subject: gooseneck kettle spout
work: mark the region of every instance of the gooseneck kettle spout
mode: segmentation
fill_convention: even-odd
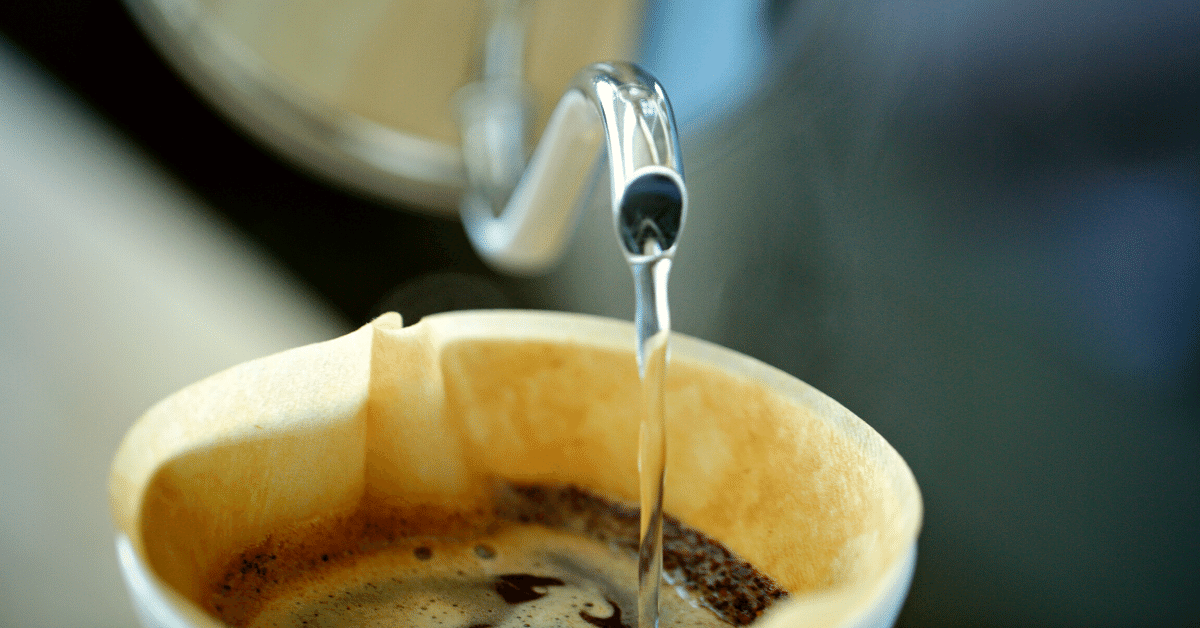
[[[585,68],[577,74],[556,107],[528,163],[524,164],[519,90],[506,88],[502,82],[487,80],[468,87],[460,101],[464,155],[469,183],[459,210],[467,233],[477,252],[495,269],[514,274],[533,274],[546,271],[560,258],[568,243],[589,189],[599,148],[606,148],[610,174],[614,229],[625,257],[632,262],[647,255],[647,241],[654,240],[654,257],[671,257],[686,216],[687,198],[678,141],[671,107],[662,86],[641,68],[629,63],[600,63]]]

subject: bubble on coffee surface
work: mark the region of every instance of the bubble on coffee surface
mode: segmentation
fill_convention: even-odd
[[[408,530],[388,531],[388,525],[354,518],[322,523],[304,533],[276,535],[233,560],[211,594],[208,605],[223,621],[236,626],[435,626],[449,628],[543,628],[547,626],[629,628],[636,625],[638,511],[571,487],[520,486],[507,489],[488,521],[457,529],[450,535],[407,535]],[[661,597],[660,627],[747,625],[784,593],[766,577],[713,540],[668,518],[664,528],[664,570],[669,593]],[[348,538],[352,539],[339,545],[330,541],[333,537]]]

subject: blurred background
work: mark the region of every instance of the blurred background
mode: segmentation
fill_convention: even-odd
[[[875,426],[908,461],[924,492],[926,515],[913,586],[900,626],[1200,626],[1200,182],[1200,6],[1192,0],[1012,0],[650,1],[635,26],[636,57],[668,88],[681,128],[691,211],[672,276],[673,327],[758,357],[815,385]],[[632,318],[631,283],[603,209],[587,212],[562,264],[547,276],[525,280],[497,275],[476,257],[453,215],[359,191],[288,160],[215,109],[165,62],[120,2],[50,0],[0,4],[0,510],[0,626],[133,626],[115,563],[104,490],[108,461],[129,423],[155,400],[196,379],[246,359],[340,334],[391,308],[414,320],[426,312],[475,307],[540,307]]]

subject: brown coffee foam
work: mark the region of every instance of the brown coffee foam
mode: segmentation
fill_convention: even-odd
[[[221,558],[280,527],[330,512],[349,512],[365,495],[445,504],[482,495],[490,478],[573,483],[627,502],[636,498],[636,420],[631,327],[587,317],[531,313],[478,313],[432,317],[402,330],[397,316],[384,317],[346,337],[247,363],[191,387],[153,408],[129,433],[113,465],[112,493],[115,521],[162,579],[196,603],[200,597],[199,582],[215,573]],[[795,593],[881,578],[910,547],[920,520],[920,498],[907,467],[882,439],[835,402],[780,372],[720,348],[676,336],[668,384],[668,467],[666,507],[688,524],[719,539]],[[368,433],[397,445],[398,459],[385,450],[368,450]],[[446,447],[405,436],[433,431]],[[387,372],[385,364],[409,364]]]
[[[616,587],[615,582],[635,580],[636,560],[632,554],[617,552],[577,536],[533,526],[506,525],[485,537],[493,552],[485,559],[470,544],[437,538],[409,539],[370,554],[347,556],[321,563],[323,568],[305,573],[303,578],[281,584],[257,615],[237,624],[249,626],[343,625],[516,626],[574,625],[585,628],[595,625],[629,628],[635,598],[628,587]],[[665,605],[671,609],[663,628],[677,626],[721,628],[718,619],[676,597]]]
[[[260,541],[238,552],[231,562],[227,556],[219,571],[220,576],[206,584],[202,600],[206,609],[234,625],[244,625],[267,604],[287,591],[310,582],[332,564],[342,565],[392,546],[399,541],[419,545],[422,537],[436,538],[439,542],[477,537],[496,525],[490,511],[447,510],[430,507],[400,508],[367,500],[351,513],[320,517],[274,530]]]
[[[300,608],[342,612],[327,605],[348,590],[360,589],[360,595],[349,595],[345,612],[362,618],[363,609],[351,607],[373,596],[388,600],[384,588],[420,590],[430,582],[441,581],[433,590],[425,590],[421,598],[447,605],[468,591],[492,588],[511,605],[540,598],[536,590],[523,591],[509,583],[563,577],[578,583],[579,572],[571,573],[547,558],[555,550],[606,575],[588,585],[604,588],[592,602],[619,599],[626,617],[636,616],[636,575],[639,517],[636,507],[611,501],[571,486],[498,486],[491,509],[472,513],[432,509],[400,510],[369,504],[349,516],[320,518],[275,532],[227,562],[220,577],[206,589],[206,608],[234,626],[269,624]],[[684,624],[713,626],[749,624],[785,593],[774,582],[713,539],[685,527],[668,515],[664,528],[664,565],[670,585],[664,589],[664,626]],[[393,621],[420,623],[421,609],[388,602],[381,611]],[[524,606],[522,612],[563,614],[565,608],[539,609]],[[542,625],[559,624],[544,617]],[[687,610],[691,606],[704,607],[707,611]]]

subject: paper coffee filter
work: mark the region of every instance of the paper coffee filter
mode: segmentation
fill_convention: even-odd
[[[575,484],[616,500],[637,503],[637,442],[640,400],[631,324],[581,315],[525,312],[475,312],[436,315],[404,329],[397,314],[385,315],[347,336],[245,363],[195,384],[152,407],[128,433],[112,465],[111,492],[115,522],[143,563],[183,598],[198,604],[205,587],[237,552],[288,525],[368,506],[418,514],[486,508],[497,480]],[[676,334],[672,338],[667,387],[668,429],[667,512],[719,540],[782,584],[793,596],[760,623],[775,625],[841,625],[861,607],[903,577],[920,524],[922,502],[914,479],[900,456],[870,427],[829,398],[785,373],[726,349]]]

